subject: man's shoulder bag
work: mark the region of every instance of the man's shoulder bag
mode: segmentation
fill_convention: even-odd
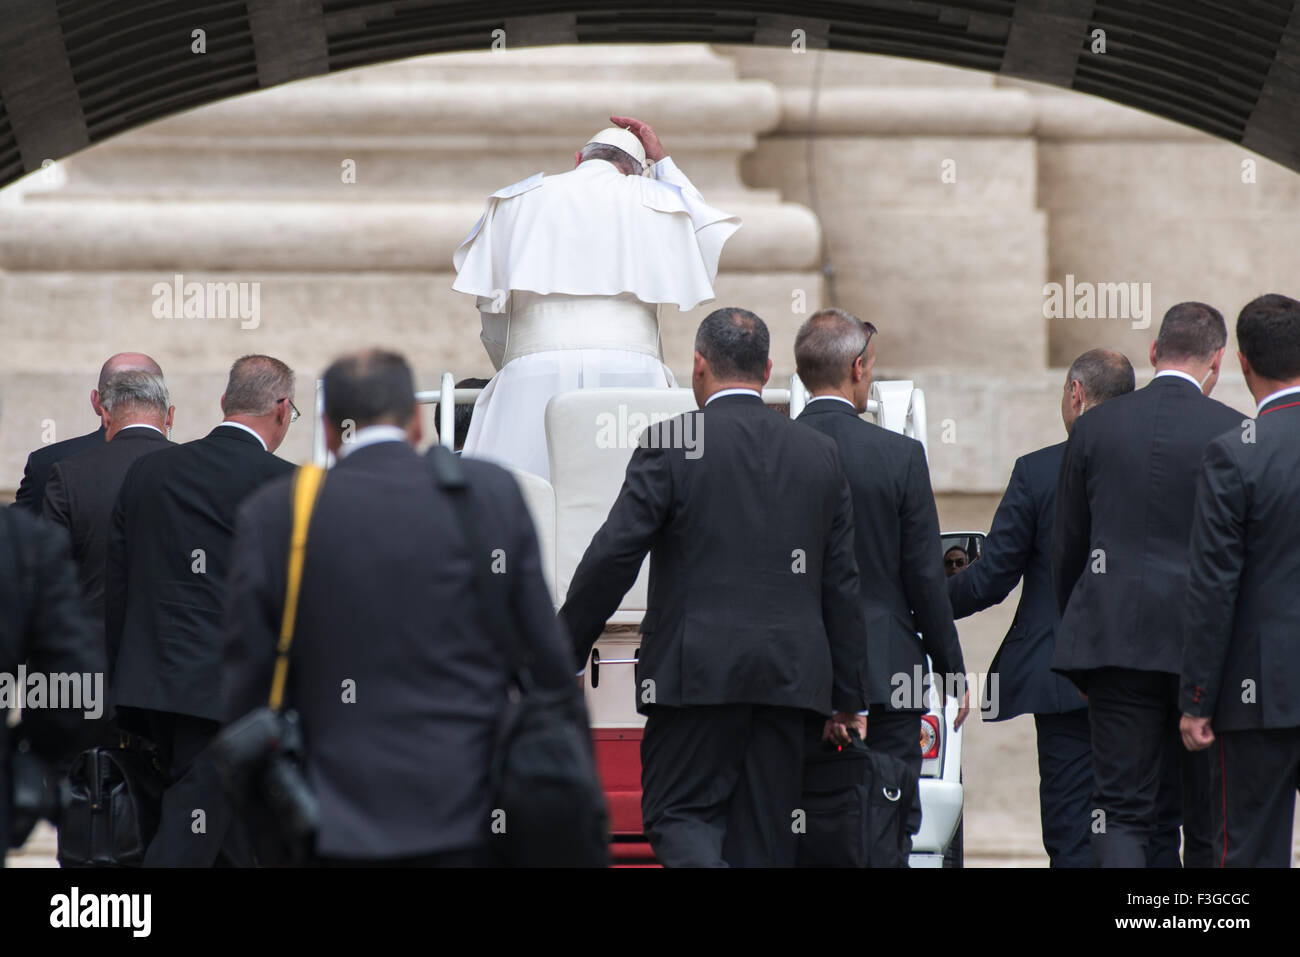
[[[573,683],[553,689],[536,686],[529,669],[529,654],[520,644],[521,629],[514,616],[505,576],[492,573],[490,551],[481,542],[468,494],[468,486],[460,461],[446,449],[435,445],[426,456],[439,487],[448,495],[471,553],[477,598],[487,632],[497,646],[510,680],[509,696],[496,738],[491,766],[493,813],[485,824],[489,851],[501,866],[605,866],[609,865],[607,810],[597,774],[584,703]]]

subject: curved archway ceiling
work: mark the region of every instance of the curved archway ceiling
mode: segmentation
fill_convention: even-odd
[[[74,151],[164,115],[298,78],[427,53],[488,49],[494,30],[504,30],[509,46],[625,42],[697,42],[788,46],[795,29],[803,30],[808,49],[848,50],[917,58],[1037,80],[1111,99],[1198,128],[1300,171],[1300,0],[969,0],[960,3],[893,0],[680,3],[616,0],[612,2],[464,0],[389,0],[0,0],[0,186]],[[206,53],[192,53],[193,30],[205,31]],[[1095,30],[1105,31],[1106,53],[1093,53]]]

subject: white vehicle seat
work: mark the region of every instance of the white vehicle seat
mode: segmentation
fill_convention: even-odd
[[[555,496],[556,520],[556,577],[557,601],[562,604],[575,570],[596,531],[602,526],[623,484],[626,469],[640,433],[649,423],[672,417],[698,408],[692,391],[688,389],[587,389],[560,393],[549,401],[545,415],[551,478]],[[619,623],[639,623],[646,609],[648,573],[644,565],[636,582],[622,602],[612,621]]]
[[[533,473],[512,469],[508,469],[516,480],[535,527],[540,551],[542,571],[553,603],[558,610],[559,605],[556,588],[556,546],[557,541],[555,493],[551,483]]]

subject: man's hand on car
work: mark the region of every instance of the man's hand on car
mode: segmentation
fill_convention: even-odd
[[[969,697],[969,688],[964,693],[961,704],[954,720],[953,729],[955,731],[961,728],[970,712]]]

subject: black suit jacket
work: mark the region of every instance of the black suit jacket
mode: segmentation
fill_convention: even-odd
[[[1185,647],[1182,664],[1181,707],[1184,713],[1213,717],[1212,726],[1219,731],[1300,727],[1300,601],[1296,600],[1300,581],[1300,404],[1300,395],[1290,394],[1268,403],[1255,422],[1253,439],[1238,426],[1208,444],[1198,488],[1186,601]]]
[[[106,441],[106,431],[102,426],[94,432],[48,445],[29,454],[22,479],[15,496],[14,505],[27,510],[35,515],[41,514],[45,488],[53,466],[61,460],[102,443]]]
[[[833,399],[820,399],[810,402],[797,420],[834,440],[852,493],[855,518],[855,555],[868,637],[868,659],[871,663],[869,697],[872,708],[909,711],[926,709],[922,695],[913,693],[917,666],[924,675],[926,654],[938,675],[965,674],[963,658],[946,591],[940,544],[940,528],[923,445],[917,441],[862,420],[850,403]]]
[[[485,833],[492,809],[487,778],[492,736],[506,699],[507,671],[486,628],[472,574],[471,557],[454,512],[423,459],[402,441],[358,447],[327,474],[310,527],[288,678],[287,699],[302,715],[307,747],[307,771],[322,808],[317,851],[326,856],[379,858],[434,853],[475,844]],[[225,716],[231,720],[267,703],[284,602],[291,517],[290,480],[283,478],[254,494],[241,510],[233,559],[222,668]],[[518,486],[507,471],[487,463],[463,459],[482,548],[501,551],[500,593],[510,602],[523,646],[533,653],[532,673],[541,685],[578,691],[542,571],[535,532]],[[355,689],[355,701],[344,701],[344,681]]]
[[[1188,571],[1188,554],[1197,478],[1206,446],[1215,437],[1242,424],[1243,414],[1204,396],[1194,384],[1178,376],[1157,376],[1147,387],[1105,402],[1079,417],[1068,440],[1059,480],[1053,534],[1053,579],[1062,618],[1052,667],[1078,681],[1086,670],[1108,667],[1179,674],[1182,661],[1184,602]]]
[[[0,516],[0,652],[0,673],[16,677],[18,665],[26,663],[29,674],[102,674],[105,668],[103,647],[84,612],[64,536],[18,509],[4,509]],[[11,731],[6,720],[0,720],[0,837],[7,840],[9,791],[7,760],[12,732],[31,740],[32,748],[47,761],[62,762],[91,740],[94,725],[84,720],[85,708],[33,708],[24,711],[21,725]]]
[[[638,709],[644,711],[653,705],[680,706],[744,703],[856,713],[867,706],[866,633],[854,557],[852,500],[833,441],[768,410],[756,396],[730,394],[680,418],[697,417],[692,434],[676,418],[652,425],[633,453],[620,494],[576,570],[560,615],[573,638],[576,661],[583,663],[650,553],[648,608],[641,627],[642,645],[637,671]],[[683,448],[671,448],[673,435],[699,435],[702,453],[690,459]]]
[[[996,715],[989,708],[983,716],[986,721],[1007,719],[1022,714],[1058,714],[1087,706],[1072,682],[1050,669],[1060,617],[1052,585],[1051,546],[1057,482],[1066,443],[1062,442],[1020,457],[1015,462],[1007,488],[995,514],[981,559],[946,581],[954,616],[960,619],[1002,602],[1022,578],[1024,583],[1013,621],[991,664],[990,675],[997,674],[997,696],[987,687],[984,700],[996,706]]]
[[[148,709],[215,720],[222,717],[220,694],[221,614],[229,576],[229,557],[237,509],[244,499],[267,481],[292,471],[292,465],[264,450],[256,437],[241,429],[222,424],[202,439],[166,448],[134,462],[126,474],[114,511],[106,562],[106,624],[109,659],[113,664],[114,697],[119,708]],[[119,721],[130,730],[148,732],[130,711],[119,711]]]
[[[102,632],[104,616],[104,579],[108,532],[116,497],[128,468],[136,459],[171,444],[163,434],[149,427],[128,427],[118,432],[112,440],[67,457],[54,465],[46,485],[42,514],[45,519],[62,527],[69,536],[73,561],[77,565],[80,588],[91,617]]]

